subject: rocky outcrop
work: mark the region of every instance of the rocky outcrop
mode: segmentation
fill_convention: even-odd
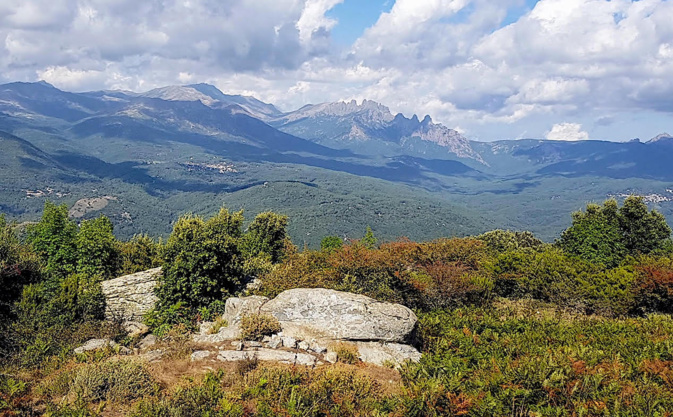
[[[379,302],[366,296],[324,289],[296,289],[283,292],[273,300],[258,296],[227,299],[223,319],[229,324],[213,332],[213,323],[202,323],[199,334],[193,335],[193,341],[202,344],[218,344],[233,340],[234,351],[221,351],[216,359],[223,361],[234,361],[255,358],[262,360],[308,365],[337,361],[334,348],[342,341],[351,341],[358,350],[361,361],[382,366],[399,366],[407,361],[419,362],[421,355],[414,347],[399,343],[406,341],[414,330],[417,319],[412,311],[402,305]],[[261,342],[239,342],[240,334],[239,324],[242,317],[253,314],[267,314],[278,318],[282,328],[280,333],[267,337]],[[203,360],[199,357],[193,360]]]
[[[109,339],[91,339],[81,346],[73,350],[75,354],[84,354],[85,352],[89,352],[108,348],[114,350],[120,354],[127,355],[131,353],[130,349],[120,345],[113,341]]]
[[[293,289],[282,293],[262,306],[260,312],[275,316],[280,322],[284,335],[305,340],[313,338],[321,339],[365,341],[406,342],[415,327],[417,318],[411,309],[398,304],[384,303],[365,296],[325,289]]]
[[[154,294],[154,290],[157,285],[158,279],[162,271],[160,267],[150,270],[102,282],[102,290],[106,300],[106,310],[105,315],[107,320],[126,322],[138,322],[142,321],[143,315],[153,309],[158,299]]]

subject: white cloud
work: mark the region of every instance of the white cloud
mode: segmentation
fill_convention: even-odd
[[[542,137],[557,120],[565,118],[588,126],[607,114],[616,119],[637,113],[673,115],[673,25],[673,2],[666,0],[540,0],[533,9],[508,26],[501,27],[510,7],[523,5],[523,0],[399,0],[345,52],[331,43],[330,32],[339,22],[326,14],[343,0],[167,0],[161,1],[113,0],[0,0],[0,81],[45,79],[59,87],[72,90],[115,88],[142,90],[175,83],[210,82],[230,93],[252,94],[288,110],[312,102],[367,98],[382,102],[395,111],[433,115],[433,119],[453,127],[460,126],[475,137],[495,139],[509,131],[515,137],[525,130],[529,136]],[[622,133],[618,123],[596,125],[605,135]]]
[[[582,125],[575,123],[562,123],[560,124],[555,124],[549,132],[547,132],[546,137],[547,140],[558,141],[572,141],[589,140],[589,134],[582,130]]]

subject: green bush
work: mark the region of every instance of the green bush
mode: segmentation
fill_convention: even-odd
[[[288,217],[271,212],[258,214],[249,226],[243,242],[244,251],[249,258],[265,254],[269,256],[272,263],[278,263],[284,256],[285,241],[287,238],[287,233]]]
[[[114,276],[119,269],[120,257],[117,241],[113,233],[113,226],[111,222],[107,217],[102,216],[92,220],[86,220],[82,222],[76,238],[77,256],[77,272],[92,276],[97,275],[106,278],[110,278]]]
[[[531,232],[523,231],[525,232],[513,231],[495,230],[478,236],[477,239],[484,241],[488,248],[498,253],[530,248],[540,248],[544,246],[544,242],[538,239]]]
[[[167,241],[164,252],[164,265],[163,272],[157,292],[159,299],[159,309],[165,309],[178,303],[195,310],[202,307],[206,307],[215,301],[225,299],[240,289],[243,276],[243,258],[240,250],[241,230],[243,219],[241,212],[231,214],[223,208],[218,215],[206,221],[199,217],[190,215],[182,216],[175,225],[172,233]]]
[[[57,206],[47,200],[45,204],[41,220],[36,224],[27,227],[27,239],[34,249],[45,261],[47,272],[62,276],[75,272],[77,261],[77,225],[68,218],[68,209],[66,205]]]
[[[341,249],[343,246],[343,241],[340,237],[336,236],[325,236],[321,241],[321,251],[325,251],[328,252],[334,250]]]
[[[269,336],[278,333],[282,330],[280,323],[276,318],[270,315],[256,314],[242,317],[240,322],[241,338],[245,340],[261,341],[264,336]]]
[[[158,242],[146,235],[140,235],[135,235],[129,242],[118,242],[118,249],[120,256],[120,269],[117,274],[121,276],[140,272],[163,265],[162,254],[162,245],[161,241]]]
[[[577,255],[583,259],[593,263],[613,267],[617,266],[624,260],[627,255],[635,256],[652,253],[670,246],[671,229],[667,224],[664,216],[655,211],[649,211],[642,197],[629,196],[625,201],[621,209],[615,200],[608,200],[601,206],[594,204],[588,204],[585,212],[580,211],[572,214],[573,225],[564,232],[556,244],[569,254]]]

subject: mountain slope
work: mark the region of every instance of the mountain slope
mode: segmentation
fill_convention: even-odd
[[[457,132],[442,125],[433,123],[428,115],[421,122],[415,114],[410,120],[401,114],[394,116],[387,107],[372,101],[364,100],[360,105],[354,100],[348,103],[342,102],[306,106],[294,112],[289,113],[270,121],[271,124],[288,133],[330,146],[349,149],[374,154],[411,154],[419,156],[433,155],[434,157],[471,159],[483,164],[480,155],[473,150],[469,141]]]

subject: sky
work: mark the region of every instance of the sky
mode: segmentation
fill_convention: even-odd
[[[407,116],[429,114],[434,121],[458,130],[470,139],[488,141],[505,139],[544,138],[555,140],[647,140],[673,128],[673,0],[203,0],[1,0],[0,5],[0,82],[43,80],[69,92],[114,89],[145,91],[161,86],[205,82],[213,84],[226,93],[251,95],[289,111],[310,103],[369,98]]]

